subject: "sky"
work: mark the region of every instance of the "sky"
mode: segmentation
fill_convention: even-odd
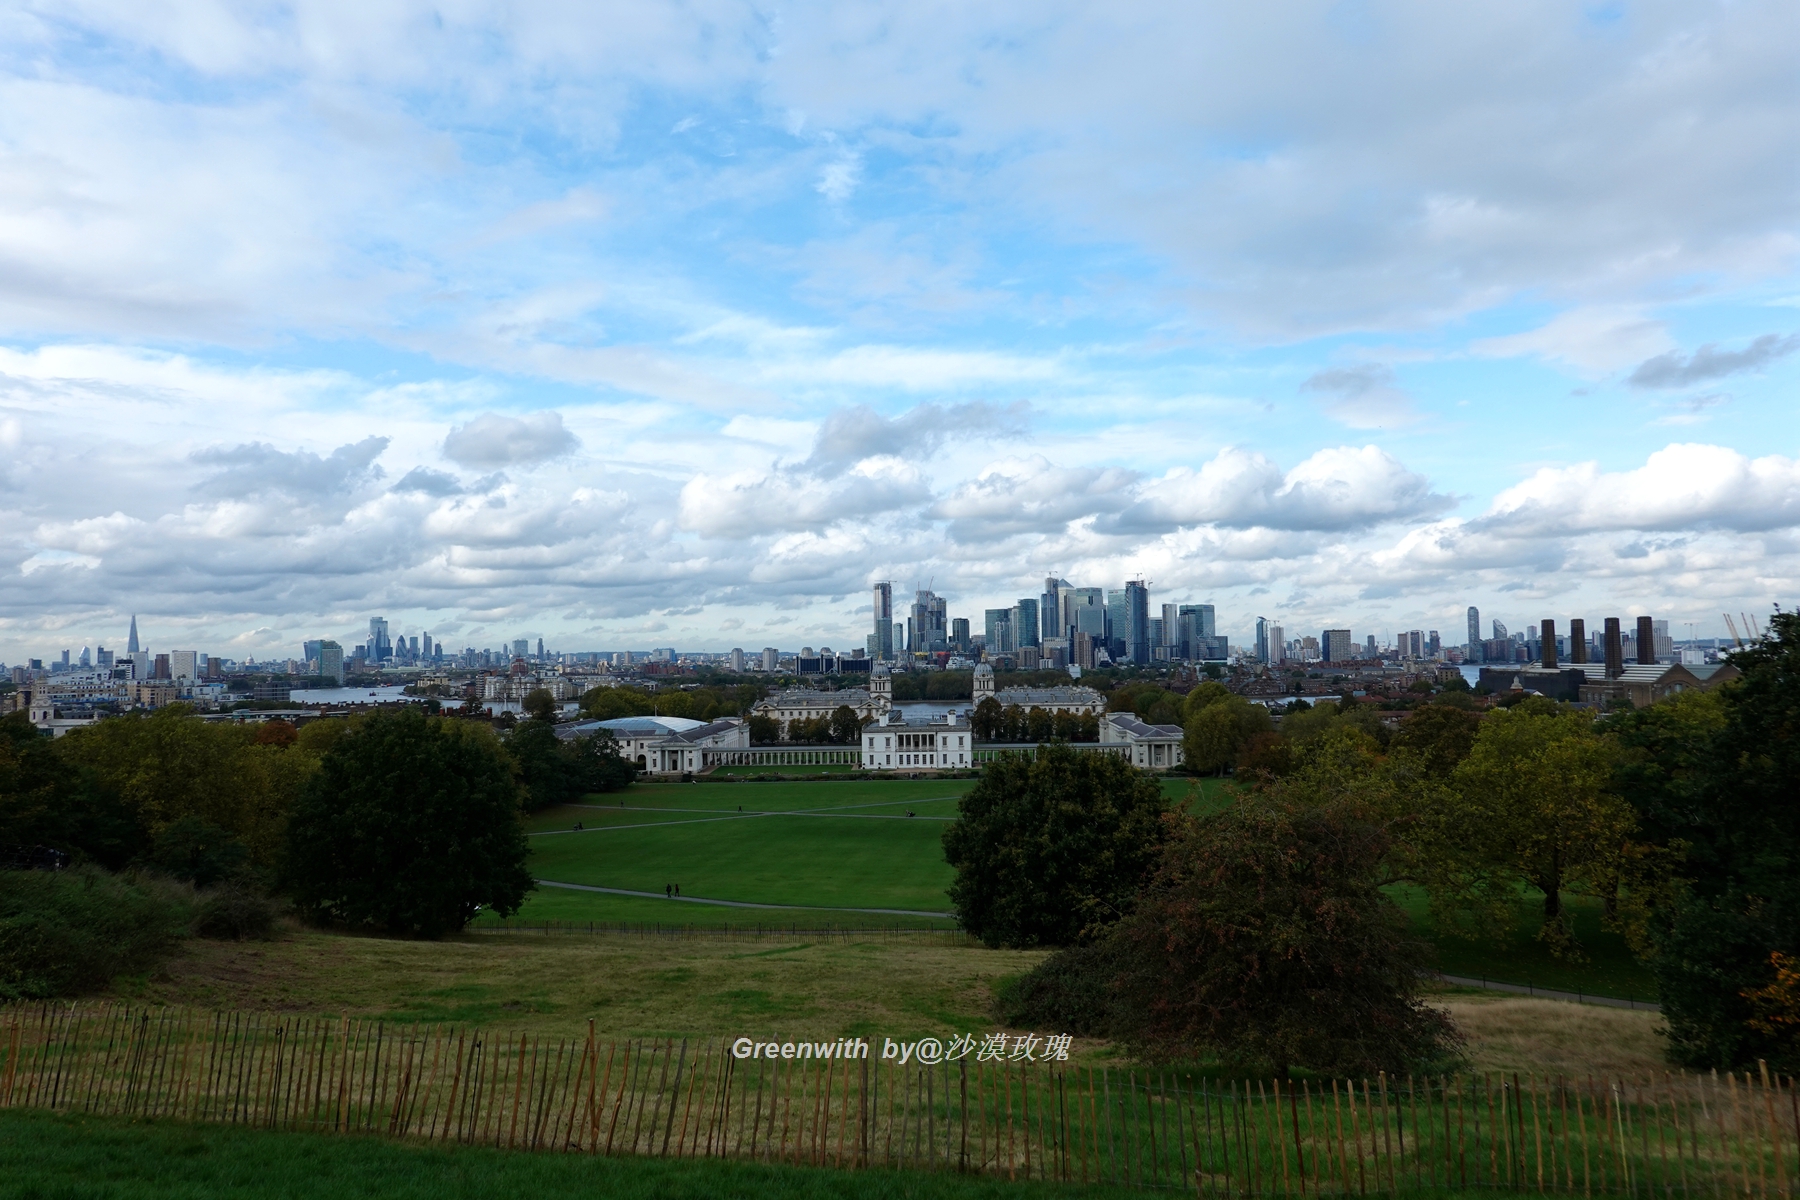
[[[288,658],[310,637],[362,640],[371,615],[461,649],[529,637],[564,650],[862,645],[874,580],[932,587],[973,622],[1059,576],[1085,587],[1148,579],[1152,602],[1209,602],[1236,643],[1265,615],[1289,632],[1437,630],[1460,643],[1468,604],[1516,629],[1545,618],[1657,615],[1680,637],[1800,598],[1800,23],[1789,0],[1586,4],[1008,2],[568,4],[178,0],[0,2],[0,661],[122,643],[133,612],[151,649]]]

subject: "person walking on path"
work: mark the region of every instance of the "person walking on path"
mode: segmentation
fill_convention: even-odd
[[[673,884],[665,884],[665,898],[672,898],[673,888]]]

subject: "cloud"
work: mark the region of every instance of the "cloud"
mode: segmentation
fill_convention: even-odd
[[[1760,336],[1740,351],[1719,351],[1715,344],[1705,344],[1685,359],[1677,352],[1672,351],[1644,361],[1628,378],[1627,383],[1640,388],[1679,388],[1715,381],[1737,373],[1759,370],[1800,348],[1800,333],[1783,336],[1771,333]]]
[[[1676,410],[1657,419],[1653,424],[1672,426],[1699,424],[1709,420],[1713,410],[1729,404],[1732,399],[1731,394],[1722,392],[1692,396],[1673,405]]]
[[[824,476],[836,475],[865,458],[884,455],[906,458],[925,458],[948,440],[1022,433],[1029,408],[1023,401],[1003,406],[982,402],[944,407],[936,404],[922,404],[894,418],[886,418],[864,404],[835,410],[825,419],[816,436],[812,453],[800,468]]]
[[[1142,486],[1137,502],[1122,513],[1110,529],[1145,532],[1202,525],[1238,528],[1262,527],[1299,531],[1348,531],[1395,521],[1416,520],[1439,515],[1455,504],[1454,498],[1434,491],[1427,478],[1410,470],[1382,449],[1372,445],[1320,450],[1284,474],[1267,456],[1237,448],[1225,448],[1197,471],[1182,467]]]
[[[949,534],[955,541],[967,544],[989,543],[1026,532],[1053,538],[1064,531],[1068,523],[1098,514],[1115,512],[1128,503],[1138,473],[1121,469],[1074,468],[1055,465],[1042,456],[1009,460],[987,467],[975,478],[956,488],[934,505],[929,515],[950,521]]]
[[[826,164],[821,170],[815,189],[828,200],[834,203],[841,203],[851,195],[857,185],[861,168],[860,157],[853,155],[844,155]]]
[[[1479,357],[1508,357],[1537,356],[1569,366],[1590,377],[1598,377],[1674,345],[1665,324],[1636,310],[1606,307],[1584,307],[1564,312],[1539,328],[1518,334],[1480,339],[1471,344],[1470,350]]]
[[[211,448],[194,452],[189,458],[200,466],[221,468],[199,486],[206,493],[237,499],[276,491],[302,500],[346,493],[361,484],[381,478],[382,473],[375,461],[389,445],[387,437],[371,436],[356,443],[339,447],[324,458],[307,451],[283,452],[265,443],[250,443],[231,448]]]
[[[444,456],[465,467],[484,468],[543,463],[573,452],[580,444],[574,434],[565,428],[560,412],[548,410],[521,417],[509,417],[491,413],[482,414],[466,424],[454,427],[442,443]]]
[[[1302,383],[1302,389],[1329,397],[1323,405],[1327,413],[1344,424],[1360,429],[1389,428],[1413,423],[1420,419],[1411,397],[1396,386],[1392,369],[1379,363],[1333,368],[1318,371]]]
[[[1800,525],[1800,462],[1776,454],[1753,459],[1724,446],[1689,443],[1670,445],[1650,455],[1642,467],[1622,472],[1605,472],[1593,461],[1562,468],[1545,468],[1498,495],[1477,525],[1514,535],[1564,536],[1599,531],[1665,531],[1715,529],[1754,533]]]
[[[820,530],[839,522],[893,513],[928,502],[931,491],[916,467],[893,457],[868,457],[842,473],[826,478],[795,472],[762,473],[747,471],[721,475],[697,474],[681,488],[677,520],[682,528],[715,538],[752,538],[793,531]]]
[[[395,484],[392,490],[399,493],[414,492],[437,497],[445,497],[461,494],[463,490],[461,483],[455,476],[420,466],[413,468]]]

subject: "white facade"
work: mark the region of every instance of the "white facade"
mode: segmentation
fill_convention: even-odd
[[[879,771],[968,769],[974,744],[967,717],[953,712],[932,721],[907,721],[898,710],[889,708],[881,719],[866,726],[863,731],[861,764],[864,770]]]
[[[717,750],[748,750],[751,746],[747,721],[733,717],[678,731],[647,721],[639,726],[623,726],[622,722],[609,722],[623,756],[648,774],[672,774],[701,771],[706,768],[705,752]],[[590,730],[579,725],[558,731],[559,736],[580,736]]]
[[[1111,713],[1100,722],[1100,741],[1103,745],[1123,747],[1126,759],[1134,766],[1151,770],[1174,768],[1184,763],[1183,730],[1179,725],[1147,725],[1131,713]]]

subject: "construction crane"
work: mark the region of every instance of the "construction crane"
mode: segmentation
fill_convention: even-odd
[[[1734,641],[1737,648],[1742,648],[1744,643],[1731,614],[1724,612],[1723,616],[1728,630]]]
[[[1753,614],[1744,614],[1743,620],[1747,631],[1753,634],[1754,640],[1762,640],[1764,635],[1759,623],[1756,620]]]

